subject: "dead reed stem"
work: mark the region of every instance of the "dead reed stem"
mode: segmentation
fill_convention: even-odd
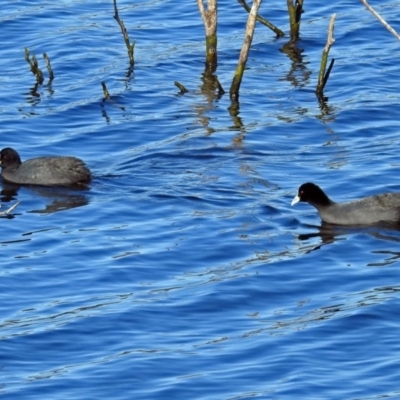
[[[198,7],[204,23],[206,35],[206,69],[212,72],[216,71],[217,65],[217,0],[207,0],[207,11],[204,7],[203,0],[197,0]]]
[[[366,0],[360,0],[365,6],[390,32],[399,40],[400,40],[400,35],[383,19],[378,12],[377,12],[370,6]]]
[[[320,69],[319,74],[318,82],[316,90],[317,95],[321,100],[323,97],[323,91],[328,79],[334,63],[334,59],[332,59],[331,63],[326,73],[325,74],[327,63],[328,57],[330,49],[333,44],[335,40],[333,37],[334,29],[334,23],[336,18],[336,14],[333,14],[330,21],[328,29],[328,35],[327,42],[322,54]]]
[[[250,11],[246,27],[245,37],[243,45],[241,51],[237,67],[234,76],[230,89],[230,97],[231,101],[238,101],[239,95],[239,91],[245,68],[247,60],[254,33],[258,11],[261,4],[262,0],[254,0]]]
[[[125,27],[123,22],[119,17],[116,1],[117,0],[114,0],[114,11],[115,13],[114,18],[118,23],[121,29],[121,31],[123,35],[127,50],[131,66],[135,65],[134,64],[134,51],[135,41],[131,44],[130,42],[128,33]]]

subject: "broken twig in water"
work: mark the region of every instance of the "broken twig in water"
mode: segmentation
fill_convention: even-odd
[[[3,215],[7,215],[17,207],[20,203],[20,201],[19,201],[5,211],[0,212],[0,216]]]
[[[377,12],[370,6],[366,0],[360,0],[371,13],[388,29],[399,41],[400,39],[400,35],[383,19],[378,12]]]
[[[38,63],[35,55],[32,55],[30,59],[30,56],[29,49],[25,47],[25,58],[26,60],[29,64],[31,68],[31,72],[35,75],[38,83],[42,84],[44,80],[42,72],[38,66]]]
[[[183,94],[188,92],[188,91],[185,87],[185,86],[181,84],[177,81],[174,81],[175,86],[177,86],[180,90],[180,94]]]
[[[254,0],[249,15],[246,27],[245,38],[240,54],[238,64],[234,76],[230,89],[230,97],[231,101],[238,101],[239,95],[239,90],[243,76],[248,56],[254,33],[256,23],[256,19],[259,8],[262,0]]]
[[[128,33],[125,27],[123,22],[119,17],[116,1],[117,0],[114,0],[114,11],[115,13],[114,18],[118,23],[121,29],[127,49],[128,54],[131,66],[135,65],[134,64],[134,53],[135,41],[133,41],[132,45],[130,42]]]
[[[332,60],[326,73],[325,73],[329,52],[331,47],[335,40],[333,37],[334,28],[334,24],[336,16],[336,14],[333,14],[330,21],[328,29],[328,36],[326,45],[323,51],[322,56],[319,74],[318,82],[316,90],[316,93],[319,99],[323,99],[323,91],[328,79],[334,63],[334,58]]]
[[[270,29],[275,33],[277,37],[282,37],[285,35],[283,31],[276,27],[271,23],[267,20],[261,16],[257,14],[257,21],[268,27]],[[247,12],[250,12],[251,9],[247,4],[245,0],[238,0],[239,3],[244,7]]]
[[[46,53],[43,53],[43,57],[46,63],[47,68],[49,73],[49,79],[51,82],[54,78],[54,74],[51,65],[50,60]]]
[[[103,80],[101,83],[103,90],[104,96],[104,100],[110,99],[110,95],[106,86],[105,82]]]

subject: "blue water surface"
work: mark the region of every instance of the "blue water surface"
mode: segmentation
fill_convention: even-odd
[[[343,201],[387,191],[400,191],[399,170],[399,43],[362,4],[343,0],[324,4],[313,0],[304,3],[299,41],[293,51],[288,51],[289,29],[286,4],[262,3],[261,13],[287,34],[279,39],[263,25],[257,24],[236,110],[229,99],[229,90],[244,37],[247,14],[239,3],[223,0],[218,3],[218,69],[215,73],[226,93],[219,93],[205,73],[204,27],[195,1],[118,1],[119,14],[135,44],[135,65],[131,69],[112,1],[65,0],[57,1],[5,1],[0,18],[1,147],[15,147],[23,159],[45,155],[73,155],[84,159],[95,176],[88,190],[10,186],[2,182],[0,201],[4,209],[20,201],[12,216],[0,218],[2,259],[0,269],[1,396],[6,399],[118,399],[375,399],[400,397],[398,378],[400,351],[400,231],[391,227],[323,227],[315,210],[306,204],[289,207],[299,185],[309,180],[321,185],[334,200]],[[315,94],[322,51],[326,43],[328,25],[332,14],[337,13],[330,57],[336,60],[325,91],[327,103],[319,103]],[[373,4],[383,17],[399,31],[400,2]],[[23,55],[26,46],[37,58],[46,80],[38,86]],[[41,55],[48,54],[55,76],[51,81]],[[112,98],[105,101],[101,82],[105,82]],[[183,95],[173,83],[177,80],[189,90]]]

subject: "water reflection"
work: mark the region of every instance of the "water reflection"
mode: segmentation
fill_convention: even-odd
[[[273,331],[285,329],[298,331],[306,328],[311,325],[343,316],[348,316],[360,313],[359,309],[373,306],[384,303],[392,298],[394,293],[398,293],[400,290],[399,286],[384,286],[382,287],[376,287],[365,291],[343,294],[332,300],[332,304],[324,305],[320,307],[308,309],[304,314],[298,313],[293,317],[286,319],[278,319],[267,329]]]
[[[49,199],[50,202],[42,209],[30,210],[29,213],[39,213],[48,214],[66,210],[86,205],[89,201],[84,193],[86,189],[72,188],[35,186],[23,186],[26,188],[45,198]],[[21,188],[20,186],[3,182],[0,194],[0,200],[3,202],[9,202],[17,200],[18,196],[18,192]]]
[[[298,47],[296,43],[289,41],[279,50],[288,56],[291,61],[291,66],[284,79],[292,84],[295,88],[301,87],[305,87],[309,85],[312,72],[307,66],[308,62],[304,62],[302,52],[303,54],[304,50]]]
[[[384,222],[371,226],[366,227],[364,226],[339,226],[322,222],[320,226],[309,225],[310,228],[317,229],[317,232],[313,232],[301,234],[298,235],[298,239],[302,241],[306,241],[313,238],[321,237],[321,243],[308,250],[307,253],[320,249],[324,245],[332,243],[339,240],[345,240],[350,234],[361,233],[369,234],[370,235],[377,239],[400,243],[400,235],[395,236],[390,234],[400,232],[400,226],[399,224]],[[399,258],[400,253],[396,253],[396,259]]]

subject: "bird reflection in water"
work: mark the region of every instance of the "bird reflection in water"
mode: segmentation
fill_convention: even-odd
[[[44,198],[50,200],[43,209],[36,209],[27,211],[31,213],[39,213],[48,214],[83,206],[89,202],[85,194],[86,190],[78,188],[31,186],[24,186],[24,188],[32,191]],[[21,186],[3,182],[0,194],[0,198],[1,202],[12,202],[16,200],[18,192],[21,188]],[[3,214],[8,217],[13,215],[9,213],[20,203],[18,202],[5,211],[9,214]]]

